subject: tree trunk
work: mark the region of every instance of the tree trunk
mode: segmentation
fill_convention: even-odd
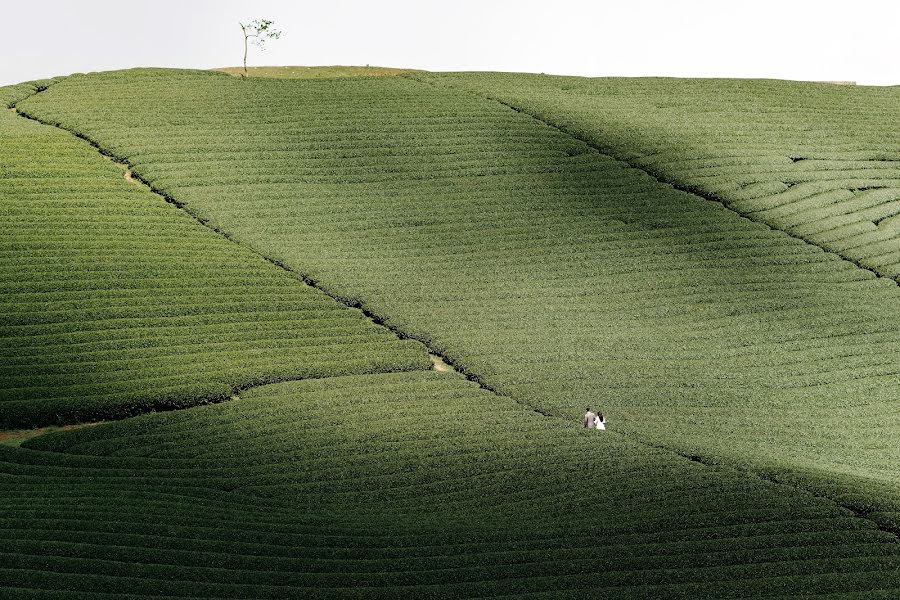
[[[244,68],[243,78],[247,78],[247,50],[248,44],[246,36],[245,35],[244,44],[243,70]]]
[[[241,26],[244,36],[244,43],[243,66],[244,71],[242,77],[244,79],[246,79],[248,74],[247,69],[248,40],[246,28],[242,23]]]

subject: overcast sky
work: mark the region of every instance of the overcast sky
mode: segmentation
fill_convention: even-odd
[[[274,20],[285,34],[263,53],[251,50],[250,65],[370,65],[446,70],[494,70],[589,75],[766,77],[807,80],[850,80],[872,85],[900,85],[900,1],[870,0],[736,0],[445,0],[345,0],[295,1],[180,0],[82,1],[2,0],[4,31],[0,47],[0,85],[61,74],[142,66],[209,68],[241,64],[242,40],[237,21],[263,17]]]

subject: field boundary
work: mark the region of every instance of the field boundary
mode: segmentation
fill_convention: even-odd
[[[900,287],[900,279],[882,273],[873,267],[867,267],[858,260],[822,246],[803,236],[775,226],[770,223],[754,217],[752,213],[744,213],[732,207],[730,201],[717,194],[699,189],[694,186],[683,184],[645,166],[636,164],[600,146],[592,141],[542,119],[513,105],[498,99],[482,96],[499,103],[521,114],[526,115],[575,139],[586,144],[596,151],[626,164],[631,168],[645,173],[660,183],[668,185],[677,190],[709,202],[714,202],[733,213],[742,219],[765,226],[769,230],[778,232],[809,245],[814,246],[827,254],[837,257],[864,271],[871,273],[880,279],[885,279]]]
[[[157,188],[149,181],[140,175],[132,172],[132,166],[127,158],[117,156],[86,135],[57,123],[42,120],[18,109],[16,105],[27,96],[10,105],[19,116],[37,123],[62,130],[90,144],[104,157],[123,167],[131,176],[131,181],[145,186],[153,193],[187,214],[198,223],[233,243],[251,251],[273,265],[346,307],[358,309],[373,323],[388,330],[400,339],[410,339],[421,343],[431,355],[434,370],[447,373],[447,369],[477,384],[480,388],[505,399],[511,400],[521,407],[547,418],[571,420],[503,392],[485,382],[479,375],[457,365],[453,358],[433,347],[428,341],[387,323],[385,318],[377,314],[359,300],[344,297],[330,290],[318,281],[277,259],[263,253],[253,246],[240,242],[229,232],[212,224],[205,218],[171,195]],[[856,518],[862,519],[878,530],[890,534],[900,543],[900,529],[887,526],[872,518],[869,513],[842,502],[825,493],[817,493],[805,487],[780,480],[776,477],[753,469],[712,460],[699,454],[687,453],[670,446],[654,443],[632,434],[618,432],[614,434],[643,446],[655,449],[706,468],[723,468],[801,494],[826,500]],[[583,139],[534,115],[495,98],[448,86],[456,91],[462,91],[483,99],[495,102],[586,144],[594,151],[606,156],[610,156],[594,143]],[[661,179],[649,171],[622,161],[630,167],[641,171],[662,183],[706,201],[725,205],[721,200],[704,196],[684,187],[679,187]],[[251,389],[292,380],[267,381],[235,390],[235,394]],[[432,87],[439,87],[410,75],[399,75]],[[743,219],[752,220],[726,205],[727,209]],[[774,231],[790,234],[766,225]],[[43,92],[45,87],[27,97]]]

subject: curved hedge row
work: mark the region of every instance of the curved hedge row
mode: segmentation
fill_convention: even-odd
[[[739,598],[829,594],[836,598],[877,598],[900,592],[900,548],[894,538],[828,501],[626,441],[615,433],[603,435],[525,410],[458,377],[431,372],[358,376],[279,384],[250,390],[239,401],[135,418],[116,423],[35,438],[23,448],[0,447],[0,592],[19,598],[300,598],[494,597]]]

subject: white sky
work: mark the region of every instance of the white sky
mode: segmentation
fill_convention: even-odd
[[[808,80],[849,80],[876,85],[900,84],[900,0],[616,0],[449,0],[445,1],[413,0],[152,0],[0,0],[4,30],[0,45],[0,85],[61,74],[143,66],[210,68],[241,63],[242,39],[237,22],[262,17],[274,20],[285,33],[262,53],[251,48],[249,65],[373,65],[446,70],[494,70],[589,75],[765,77]]]

